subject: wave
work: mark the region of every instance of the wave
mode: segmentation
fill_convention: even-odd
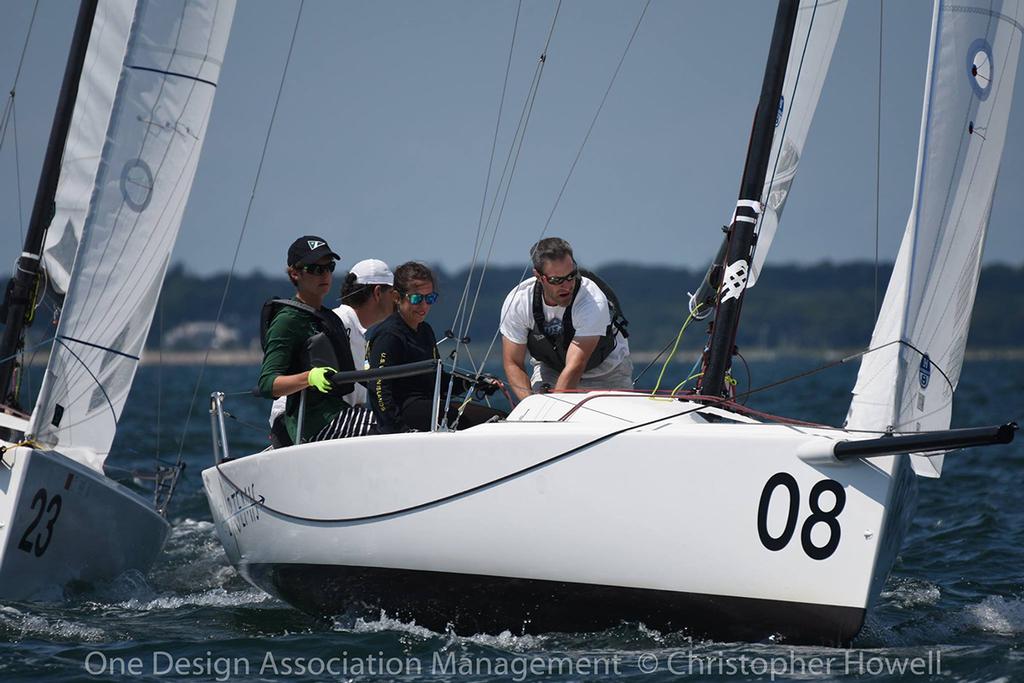
[[[988,596],[980,603],[969,607],[966,612],[966,620],[969,625],[986,632],[1000,635],[1013,636],[1024,633],[1024,599],[1018,598],[1006,598],[1002,596]]]
[[[147,600],[131,599],[117,604],[116,606],[124,609],[136,611],[172,610],[184,607],[235,607],[255,605],[262,605],[269,602],[277,602],[272,597],[262,591],[255,589],[240,591],[229,591],[223,588],[215,588],[207,591],[182,595],[166,595]]]
[[[103,629],[61,617],[51,619],[39,614],[30,614],[9,606],[2,606],[0,610],[0,634],[13,641],[35,638],[53,641],[78,643],[83,642],[102,642],[108,640],[108,635]]]

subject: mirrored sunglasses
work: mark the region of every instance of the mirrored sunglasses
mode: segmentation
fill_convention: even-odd
[[[408,293],[403,296],[413,305],[418,305],[425,302],[429,305],[433,305],[437,301],[439,294],[436,292],[431,292],[427,294],[413,293]]]

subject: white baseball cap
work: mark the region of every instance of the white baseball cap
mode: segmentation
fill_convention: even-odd
[[[356,282],[361,284],[382,285],[386,285],[393,286],[394,280],[394,275],[385,262],[377,259],[366,259],[355,264],[350,271],[356,275]]]

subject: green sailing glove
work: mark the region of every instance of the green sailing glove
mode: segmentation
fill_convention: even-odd
[[[308,376],[308,382],[309,386],[314,387],[322,393],[328,393],[332,388],[331,382],[324,376],[329,373],[332,375],[338,371],[329,367],[317,367],[310,370]]]

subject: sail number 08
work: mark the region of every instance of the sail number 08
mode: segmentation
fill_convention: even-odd
[[[763,546],[771,551],[779,551],[787,546],[795,532],[798,521],[800,495],[798,483],[793,476],[785,472],[781,472],[772,476],[766,483],[762,491],[758,507],[757,522],[758,535]],[[811,511],[801,528],[801,544],[805,553],[814,560],[824,560],[831,556],[837,548],[840,541],[841,528],[837,518],[845,506],[846,495],[842,486],[835,480],[827,479],[818,482],[812,487],[808,501]],[[789,503],[785,526],[780,535],[772,536],[768,529],[768,510],[773,496],[779,487],[787,489]],[[829,534],[827,542],[820,546],[814,544],[811,535],[814,528],[819,522],[828,526]],[[836,498],[833,506],[828,512],[821,509],[821,495],[829,491]]]

